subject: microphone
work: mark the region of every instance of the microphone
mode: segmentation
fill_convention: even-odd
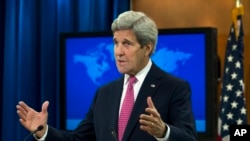
[[[111,132],[112,136],[114,137],[115,141],[118,141],[117,135],[114,129],[112,127]]]
[[[38,132],[39,131],[41,131],[44,127],[45,126],[41,125],[39,126],[38,126],[36,130],[35,130],[25,137],[24,141],[25,141],[32,135]]]

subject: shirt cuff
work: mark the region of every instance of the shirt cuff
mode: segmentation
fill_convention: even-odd
[[[47,135],[48,131],[48,125],[46,125],[46,128],[45,133],[42,137],[38,139],[35,135],[36,134],[33,134],[34,138],[38,141],[44,141]]]
[[[167,133],[166,133],[165,137],[161,138],[157,138],[155,137],[157,141],[168,141],[169,139],[170,133],[170,129],[168,125],[166,124],[167,129]]]

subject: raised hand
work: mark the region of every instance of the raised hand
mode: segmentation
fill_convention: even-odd
[[[147,114],[142,114],[140,115],[140,119],[139,121],[141,125],[140,128],[144,131],[145,131],[151,135],[158,138],[163,138],[165,133],[167,129],[166,130],[166,125],[162,120],[160,115],[155,107],[153,102],[150,96],[149,98],[148,96],[147,101],[148,106],[145,110]]]
[[[28,130],[31,132],[35,131],[36,130],[38,126],[42,125],[45,127],[42,130],[37,132],[36,135],[39,138],[43,136],[46,130],[48,116],[47,108],[48,110],[49,103],[50,102],[46,101],[42,104],[42,108],[41,112],[38,112],[33,109],[27,105],[27,104],[22,101],[20,101],[16,107],[17,109],[17,113],[20,119],[19,120],[22,125]]]

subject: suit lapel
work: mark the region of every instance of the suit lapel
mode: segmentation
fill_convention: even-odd
[[[155,92],[159,86],[161,81],[160,82],[161,75],[160,77],[160,73],[156,66],[153,64],[143,83],[141,87],[137,98],[132,112],[129,121],[128,125],[126,128],[124,135],[123,140],[127,141],[132,131],[136,126],[138,123],[140,114],[145,113],[145,108],[147,107],[147,103],[146,101],[148,96],[149,96],[153,97],[155,94]]]

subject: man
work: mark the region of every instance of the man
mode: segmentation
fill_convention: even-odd
[[[43,125],[43,129],[35,133],[34,137],[38,140],[55,141],[107,141],[153,141],[157,140],[162,141],[196,141],[197,138],[191,104],[191,91],[188,83],[169,74],[160,69],[151,61],[150,57],[154,52],[157,41],[158,31],[157,27],[154,22],[142,12],[128,11],[121,14],[112,24],[111,28],[113,32],[114,52],[118,71],[125,76],[108,84],[98,89],[92,104],[86,117],[73,132],[60,131],[52,127],[47,125],[48,114],[47,110],[49,103],[48,101],[44,102],[41,112],[37,112],[23,102],[19,102],[17,106],[17,112],[20,118],[20,122],[27,130],[34,131],[39,125]]]

